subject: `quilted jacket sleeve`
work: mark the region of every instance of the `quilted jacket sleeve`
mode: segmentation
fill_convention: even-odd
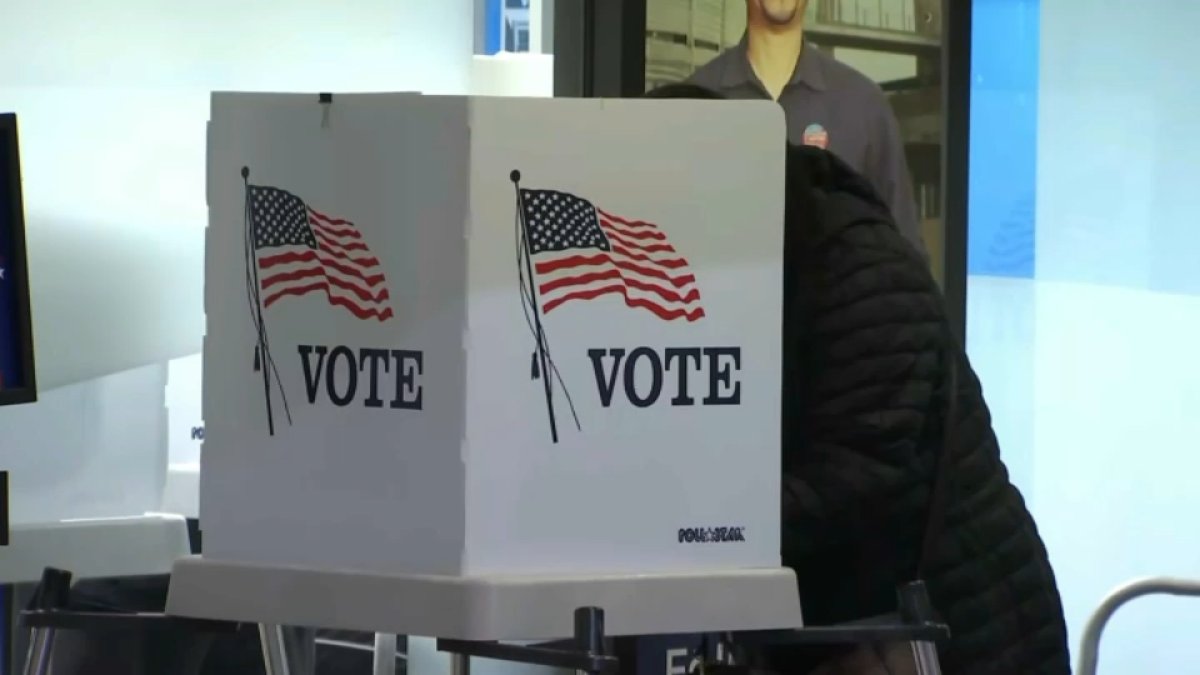
[[[942,369],[945,317],[941,294],[925,263],[893,227],[881,227],[877,213],[873,221],[849,225],[829,235],[800,266],[800,281],[789,319],[797,328],[784,337],[792,369],[785,378],[793,383],[790,392],[785,389],[783,467],[783,551],[785,564],[793,565],[832,549],[854,546],[847,539],[864,536],[861,523],[891,520],[912,532],[923,523],[928,486],[929,449],[937,445],[927,441],[938,432],[935,411]],[[837,209],[837,199],[828,198],[823,210]]]

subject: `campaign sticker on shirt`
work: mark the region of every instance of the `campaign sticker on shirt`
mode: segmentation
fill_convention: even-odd
[[[802,141],[804,145],[817,147],[823,149],[827,149],[829,144],[829,136],[828,132],[821,124],[813,123],[806,127],[803,134]]]

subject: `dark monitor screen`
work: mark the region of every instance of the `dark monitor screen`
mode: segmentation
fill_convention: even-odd
[[[23,203],[16,116],[12,114],[0,114],[0,406],[35,401],[36,395],[30,315],[30,299],[27,280]]]

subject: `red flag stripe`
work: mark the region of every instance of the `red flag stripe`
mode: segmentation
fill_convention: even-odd
[[[362,240],[362,234],[350,228],[340,228],[326,225],[313,218],[309,218],[309,223],[315,231],[335,239]]]
[[[363,269],[343,264],[333,259],[321,256],[321,254],[310,250],[295,255],[299,262],[315,262],[319,265],[331,268],[346,275],[360,280],[370,287],[376,286],[385,280],[381,273],[369,274]],[[287,254],[278,254],[272,257],[273,267],[281,263],[280,259]],[[263,268],[262,261],[260,261],[260,268]]]
[[[668,243],[645,244],[630,240],[622,236],[612,228],[601,223],[601,227],[607,237],[615,244],[620,244],[628,248],[635,249],[647,253],[665,253],[676,254],[676,251],[672,245]]]
[[[308,206],[308,211],[311,217],[318,219],[322,224],[326,224],[334,226],[349,226],[353,232],[357,233],[352,222],[348,220],[330,217],[309,207]],[[358,236],[361,237],[360,233]]]
[[[261,282],[264,290],[268,290],[274,286],[313,277],[324,277],[332,284],[342,289],[353,293],[364,301],[380,303],[390,298],[389,291],[385,288],[375,293],[361,287],[353,282],[329,275],[324,268],[317,266],[306,268],[302,268],[264,278]]]
[[[264,307],[268,307],[277,301],[288,296],[302,296],[311,292],[324,290],[327,294],[327,299],[330,304],[343,307],[360,319],[366,319],[375,318],[382,322],[387,320],[394,316],[393,310],[388,306],[381,309],[361,306],[344,297],[330,293],[330,285],[324,281],[319,281],[303,286],[294,286],[283,289],[268,297],[264,302]]]
[[[672,276],[661,270],[621,260],[607,253],[598,253],[590,256],[574,255],[536,263],[535,269],[538,274],[547,274],[566,269],[570,269],[584,266],[610,264],[622,269],[648,277],[660,279],[678,288],[695,282],[695,277],[690,273],[677,276]]]
[[[649,266],[663,269],[669,271],[679,270],[687,267],[687,261],[672,250],[671,255],[667,256],[666,255],[658,256],[652,254],[639,256],[631,260],[643,266]],[[614,244],[613,249],[610,254],[616,259],[627,258],[628,254],[635,253],[624,247]]]
[[[636,253],[621,246],[613,244],[613,251],[637,261],[648,262],[670,269],[680,269],[688,266],[687,260],[681,257],[656,259],[644,254]]]
[[[535,264],[535,272],[540,276],[538,291],[543,303],[543,311],[548,312],[570,300],[584,300],[620,292],[627,306],[649,309],[653,305],[656,316],[677,318],[688,317],[694,320],[700,317],[694,310],[699,308],[700,293],[694,284],[694,276],[690,274],[674,277],[683,282],[679,288],[655,275],[649,278],[641,274],[643,266],[636,266],[631,270],[627,262],[614,254],[603,253],[590,256],[569,254]],[[558,272],[557,278],[544,278]]]
[[[657,230],[658,226],[653,223],[639,220],[626,219],[597,208],[597,212],[603,217],[617,223],[633,228],[649,228]]]
[[[303,253],[292,251],[260,258],[260,267],[265,269],[277,265],[316,259],[316,252],[310,250]],[[329,250],[323,247],[322,252],[364,268],[376,267],[380,264],[377,258],[372,257],[360,258],[355,258],[346,253],[334,250]]]
[[[660,231],[646,229],[640,230],[632,230],[619,227],[614,223],[602,221],[604,227],[613,232],[618,234],[623,237],[635,241],[644,241],[648,240],[661,241],[666,241],[666,235]]]
[[[346,242],[339,242],[324,235],[319,232],[314,231],[317,241],[324,247],[349,254],[350,252],[359,251],[369,252],[369,248],[365,243],[360,241]]]
[[[626,287],[622,284],[613,284],[604,287],[570,293],[556,298],[545,303],[542,312],[547,313],[567,302],[574,300],[590,300],[608,294],[618,294],[622,295],[626,305],[633,308],[641,308],[650,311],[661,319],[670,321],[682,318],[690,322],[697,321],[705,316],[704,308],[681,309],[683,308],[670,309],[644,299],[630,296]]]
[[[658,295],[665,301],[683,304],[689,304],[700,299],[699,291],[694,287],[690,288],[686,293],[682,294],[659,285],[643,282],[635,278],[629,278],[622,274],[620,270],[607,270],[559,278],[539,285],[539,293],[546,294],[568,287],[577,286],[582,286],[606,279],[612,279],[621,280],[633,288]]]

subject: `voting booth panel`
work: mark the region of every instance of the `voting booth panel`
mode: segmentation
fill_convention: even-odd
[[[207,267],[201,512],[207,558],[381,572],[462,575],[654,571],[774,567],[779,565],[779,421],[784,139],[782,114],[769,103],[504,99],[395,95],[340,95],[320,104],[314,95],[215,94],[209,132]]]

